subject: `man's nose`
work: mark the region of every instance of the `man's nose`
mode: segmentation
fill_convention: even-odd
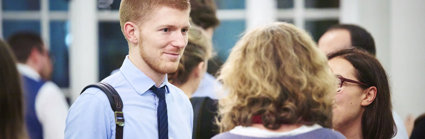
[[[184,48],[187,44],[188,40],[187,35],[186,35],[181,32],[177,32],[177,34],[176,32],[174,36],[173,34],[173,40],[172,45],[180,48]]]

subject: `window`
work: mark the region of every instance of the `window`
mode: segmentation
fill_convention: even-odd
[[[69,85],[69,53],[68,48],[70,43],[67,39],[69,35],[69,31],[68,28],[69,24],[68,21],[51,21],[50,24],[50,49],[51,57],[53,64],[53,69],[52,81],[54,81],[58,86],[63,87],[68,87]]]
[[[17,32],[24,31],[28,31],[39,34],[44,40],[52,55],[53,66],[52,81],[61,87],[69,87],[69,75],[68,45],[65,40],[69,34],[67,22],[68,0],[3,0],[1,12],[2,12],[1,26],[0,33],[6,40],[11,35]],[[49,6],[45,4],[49,2]]]
[[[2,8],[0,12],[2,18],[1,22],[0,34],[5,38],[18,31],[31,31],[40,34],[48,45],[54,59],[54,71],[52,77],[53,81],[63,88],[68,88],[70,84],[69,57],[70,40],[68,15],[69,5],[69,0],[1,0]],[[297,26],[306,29],[313,37],[317,41],[318,39],[328,27],[339,22],[339,0],[318,1],[316,0],[276,0],[268,2],[275,2],[276,9],[251,9],[254,10],[277,10],[276,21],[283,21],[295,24]],[[119,68],[125,56],[128,52],[128,46],[120,29],[118,14],[119,5],[121,0],[114,0],[110,6],[99,8],[97,12],[98,20],[98,32],[96,38],[98,38],[98,74],[99,80],[109,75],[114,70]],[[217,55],[220,60],[225,61],[230,51],[247,27],[246,21],[251,18],[246,16],[247,7],[246,5],[248,0],[215,0],[218,9],[217,14],[221,23],[216,29],[213,38],[214,49],[217,51]]]
[[[100,80],[110,75],[112,71],[113,71],[121,67],[123,61],[128,53],[128,47],[127,42],[124,37],[121,31],[120,24],[117,20],[117,22],[110,22],[112,21],[105,22],[101,21],[103,22],[99,22],[99,76],[99,80]]]
[[[339,24],[339,0],[317,1],[319,0],[277,0],[278,14],[277,21],[284,21],[295,24],[297,26],[304,29],[312,35],[313,39],[317,41],[320,37],[326,30],[326,29],[335,24]]]
[[[239,39],[246,28],[245,17],[244,13],[245,11],[245,0],[216,0],[217,10],[217,15],[221,23],[215,30],[213,37],[213,45],[218,57],[222,62],[226,60],[229,54],[231,49]]]
[[[225,61],[229,55],[230,51],[237,41],[241,36],[242,33],[245,29],[245,20],[239,20],[221,20],[220,24],[216,29],[214,33],[213,39],[214,49],[217,53],[217,57],[218,56],[220,60]]]
[[[121,0],[114,0],[112,4],[108,6],[101,6],[104,8],[98,8],[99,19],[98,24],[98,31],[99,29],[98,39],[99,47],[98,45],[99,61],[99,74],[98,78],[100,80],[108,76],[115,70],[120,68],[125,57],[128,53],[128,45],[123,35],[120,27],[118,10]]]

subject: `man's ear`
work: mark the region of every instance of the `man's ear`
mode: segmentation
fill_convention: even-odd
[[[40,54],[39,50],[35,47],[31,48],[30,54],[26,62],[29,63],[27,62],[37,63],[41,60],[40,58]]]
[[[373,87],[370,87],[363,91],[362,97],[361,106],[367,106],[371,104],[375,99],[377,94],[377,88],[375,86],[371,86]]]
[[[139,35],[139,29],[137,25],[135,23],[131,22],[126,22],[124,25],[123,31],[124,31],[125,36],[127,39],[127,41],[133,44],[137,44],[138,43]]]
[[[28,58],[24,64],[26,64],[33,68],[34,69],[38,72],[40,73],[41,69],[45,66],[45,57],[42,52],[41,52],[35,47],[33,47],[33,49],[32,47],[29,55]]]

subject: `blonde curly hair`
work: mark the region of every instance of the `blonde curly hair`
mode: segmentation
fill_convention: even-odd
[[[337,88],[336,78],[331,72],[324,54],[320,52],[316,45],[309,35],[304,31],[288,23],[277,22],[269,25],[257,28],[245,34],[237,43],[232,50],[218,77],[223,84],[224,89],[229,92],[229,95],[219,101],[219,118],[218,122],[221,132],[225,132],[239,125],[244,126],[249,126],[253,124],[252,119],[253,116],[261,116],[263,125],[269,129],[277,129],[283,124],[295,124],[312,125],[316,123],[325,127],[331,127],[332,123],[332,99]]]

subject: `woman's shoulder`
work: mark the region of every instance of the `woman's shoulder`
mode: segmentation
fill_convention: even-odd
[[[242,133],[229,131],[230,132],[224,132],[213,137],[212,139],[236,139],[234,138],[241,139],[345,139],[345,137],[340,133],[336,131],[326,128],[324,128],[320,127],[308,132],[293,134],[295,133],[283,134],[279,135],[275,134],[276,135],[272,134],[262,136],[258,134],[256,135],[248,135],[250,134],[243,135],[241,134]]]
[[[243,139],[241,138],[245,139],[250,137],[247,136],[244,136],[236,134],[235,134],[228,132],[224,132],[222,133],[221,133],[211,138],[214,139]]]
[[[305,134],[306,138],[313,137],[311,138],[324,139],[345,139],[345,136],[344,136],[340,133],[334,130],[326,128],[320,128]]]

